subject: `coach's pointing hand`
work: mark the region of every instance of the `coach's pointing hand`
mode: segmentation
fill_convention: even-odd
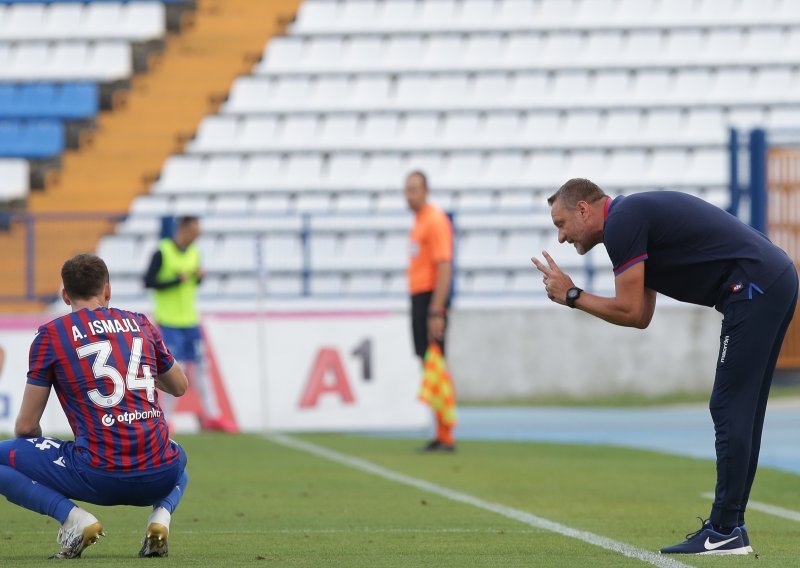
[[[572,279],[560,269],[553,259],[546,251],[542,251],[542,255],[547,262],[547,266],[533,256],[531,260],[538,270],[543,273],[543,281],[548,298],[559,304],[566,305],[566,292],[574,286]]]

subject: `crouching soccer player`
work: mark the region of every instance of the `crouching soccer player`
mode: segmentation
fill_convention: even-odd
[[[170,521],[188,483],[185,451],[169,437],[167,423],[159,406],[156,388],[179,397],[187,390],[187,377],[166,348],[156,328],[141,314],[108,307],[111,294],[108,270],[103,260],[91,254],[80,254],[66,261],[62,267],[63,299],[73,311],[40,327],[30,349],[27,383],[15,429],[17,438],[0,442],[0,491],[10,502],[54,518],[62,525],[57,535],[61,549],[53,558],[78,558],[85,549],[104,535],[102,524],[92,514],[75,505],[70,498],[99,505],[152,506],[139,557],[166,556]],[[53,386],[76,439],[72,442],[42,436],[40,421]]]

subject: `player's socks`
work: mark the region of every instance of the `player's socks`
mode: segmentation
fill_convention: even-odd
[[[95,516],[75,505],[59,530],[57,540],[61,547],[61,551],[52,556],[51,559],[70,559],[79,558],[84,550],[96,542],[100,536],[104,536],[103,527]]]
[[[172,514],[177,508],[182,498],[189,481],[188,473],[184,470],[176,485],[170,493],[160,502],[154,506],[155,510],[162,506],[168,513]]]
[[[731,534],[734,528],[737,528],[734,526],[718,526],[714,528],[721,534]]]
[[[55,491],[41,484],[35,483],[28,477],[10,466],[0,465],[0,492],[11,502],[25,508],[54,518],[62,524],[66,521],[70,512],[76,505]]]
[[[437,432],[436,439],[440,441],[443,445],[455,446],[455,441],[452,426],[448,426],[440,423],[437,426]]]
[[[164,507],[159,506],[154,509],[149,518],[145,536],[143,540],[142,547],[139,552],[139,557],[168,557],[168,544],[169,526],[171,518],[170,512]]]

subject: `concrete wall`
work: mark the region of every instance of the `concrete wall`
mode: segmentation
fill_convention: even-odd
[[[578,397],[634,392],[649,395],[657,395],[677,391],[710,391],[713,380],[719,343],[721,315],[712,309],[674,303],[663,303],[661,296],[653,320],[646,330],[617,327],[578,311],[553,304],[527,308],[461,309],[453,311],[448,335],[447,356],[460,400],[500,400],[545,395],[568,395]]]

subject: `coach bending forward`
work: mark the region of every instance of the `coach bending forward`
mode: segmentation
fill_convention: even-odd
[[[660,550],[666,554],[746,554],[751,551],[744,515],[757,466],[765,411],[775,366],[786,331],[794,313],[798,294],[798,276],[790,258],[763,235],[724,211],[692,195],[668,191],[644,192],[610,199],[598,186],[586,179],[570,179],[548,199],[560,243],[572,243],[581,256],[602,242],[608,251],[615,274],[615,298],[604,298],[577,289],[570,277],[559,269],[547,252],[542,252],[547,265],[535,258],[531,260],[542,273],[547,295],[552,301],[578,309],[617,325],[646,329],[653,316],[657,292],[681,301],[715,308],[724,315],[714,384],[709,405],[715,429],[717,468],[715,499],[709,519],[683,542]]]

